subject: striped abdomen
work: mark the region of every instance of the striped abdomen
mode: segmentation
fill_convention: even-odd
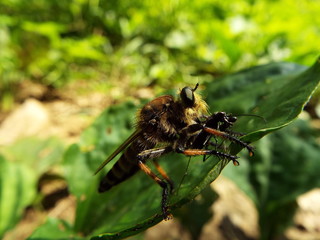
[[[129,147],[125,151],[120,158],[114,165],[107,174],[101,181],[98,190],[100,193],[108,190],[114,186],[124,181],[136,173],[139,169],[136,156],[142,151],[149,148],[153,148],[154,144],[149,143],[139,138],[131,143]]]

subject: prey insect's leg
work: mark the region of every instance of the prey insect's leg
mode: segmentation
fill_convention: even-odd
[[[250,156],[254,155],[253,154],[253,147],[237,138],[225,132],[220,131],[212,128],[206,127],[204,127],[204,131],[205,131],[213,135],[222,137],[234,142],[246,148],[249,152]]]
[[[159,164],[157,160],[153,160],[153,162],[157,170],[165,180],[169,183],[170,187],[170,191],[171,193],[174,187],[173,181],[170,178],[165,171]]]
[[[178,149],[177,152],[181,153],[187,156],[191,156],[208,155],[216,155],[216,156],[225,158],[233,161],[233,164],[237,166],[239,165],[239,162],[237,160],[238,157],[233,155],[221,152],[215,150],[197,149]]]
[[[142,171],[143,171],[149,176],[157,183],[161,186],[163,190],[162,195],[161,208],[162,206],[163,218],[165,220],[169,220],[173,218],[173,217],[170,213],[167,204],[169,192],[168,189],[168,184],[157,176],[155,175],[157,174],[153,173],[151,169],[141,161],[138,161],[138,165]]]

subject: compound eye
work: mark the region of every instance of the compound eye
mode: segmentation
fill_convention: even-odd
[[[188,87],[184,87],[181,91],[180,96],[183,103],[186,107],[193,107],[195,103],[194,90],[192,88]]]

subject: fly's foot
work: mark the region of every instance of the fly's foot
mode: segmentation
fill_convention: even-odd
[[[163,213],[163,219],[164,221],[168,221],[172,219],[173,219],[173,215],[168,211],[168,209],[165,210],[167,211]]]

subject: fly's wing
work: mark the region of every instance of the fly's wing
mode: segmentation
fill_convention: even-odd
[[[138,138],[141,134],[141,130],[139,129],[138,129],[130,136],[109,156],[98,168],[95,172],[94,175],[95,175],[106,165],[115,157],[121,152],[131,143]]]

